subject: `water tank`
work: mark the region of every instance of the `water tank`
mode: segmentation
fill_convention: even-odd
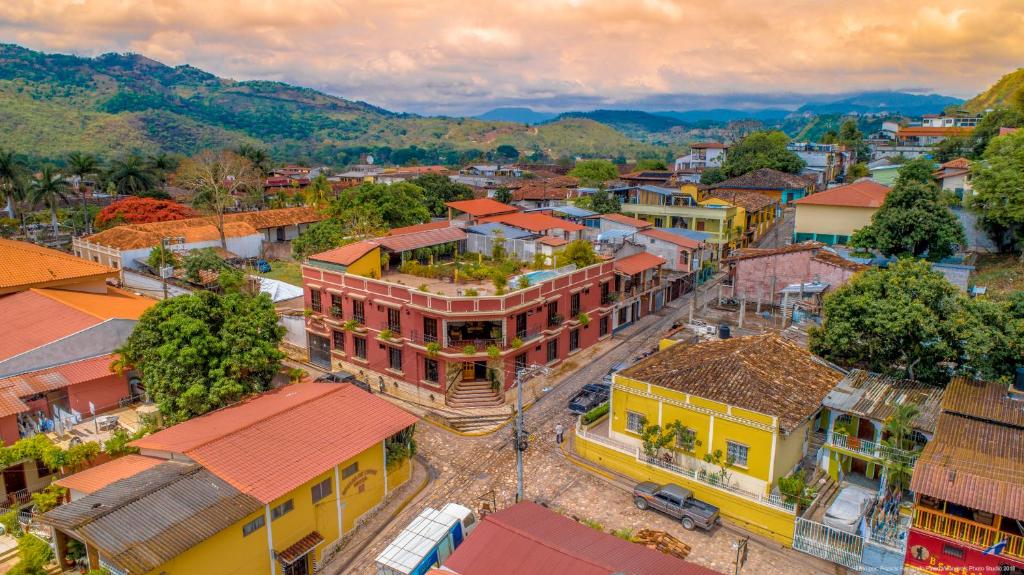
[[[718,326],[718,337],[721,339],[727,339],[731,337],[730,328],[727,324],[722,324]]]
[[[1018,394],[1024,394],[1024,367],[1020,366],[1015,369],[1015,377],[1012,386],[1012,391]]]

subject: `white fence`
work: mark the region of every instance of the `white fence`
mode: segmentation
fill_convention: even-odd
[[[803,552],[858,571],[863,569],[862,560],[864,544],[864,539],[858,535],[844,532],[826,525],[802,518],[797,516],[795,523],[793,548]]]
[[[518,260],[526,262],[532,262],[535,254],[539,251],[536,242],[519,239],[515,239],[503,238],[502,240],[506,253],[510,258],[513,254]],[[467,252],[474,253],[481,253],[489,257],[493,252],[493,248],[498,239],[494,236],[472,233],[467,234],[466,247]]]

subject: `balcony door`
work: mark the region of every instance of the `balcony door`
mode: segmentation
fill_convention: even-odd
[[[329,370],[331,369],[330,340],[325,337],[310,333],[308,335],[309,358],[311,363]]]

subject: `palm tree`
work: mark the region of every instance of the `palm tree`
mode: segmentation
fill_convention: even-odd
[[[0,150],[0,198],[6,202],[6,209],[9,217],[13,219],[15,216],[15,209],[14,205],[16,201],[22,199],[23,195],[22,167],[17,160],[13,151]]]
[[[133,154],[125,157],[112,163],[109,174],[109,180],[114,184],[118,194],[127,195],[142,195],[156,188],[156,178],[151,169],[141,157]]]
[[[57,173],[52,167],[47,166],[42,169],[40,177],[32,181],[29,188],[29,199],[34,205],[45,204],[51,211],[51,223],[54,236],[59,233],[57,214],[58,207],[61,201],[68,202],[70,197],[69,186],[61,174]]]
[[[912,471],[912,465],[903,452],[908,452],[912,454],[917,451],[913,436],[913,420],[921,412],[916,404],[904,403],[896,406],[894,411],[886,421],[883,430],[887,437],[881,441],[882,445],[888,448],[883,455],[883,463],[888,479],[888,483],[892,491],[905,489],[909,484]]]
[[[259,172],[261,176],[265,177],[269,173],[271,166],[271,158],[266,150],[249,144],[241,144],[237,150],[237,154],[248,159]]]
[[[83,232],[88,235],[90,227],[90,219],[88,215],[88,201],[81,184],[86,176],[96,174],[100,171],[100,165],[98,160],[94,155],[78,152],[74,152],[68,155],[67,163],[70,174],[77,176],[75,187],[75,191],[82,201],[83,221]]]
[[[162,189],[166,193],[167,181],[167,174],[178,167],[179,162],[177,158],[164,152],[157,153],[159,154],[149,156],[148,163],[149,168],[155,173]]]
[[[321,173],[312,180],[306,190],[306,203],[316,208],[324,206],[328,201],[328,197],[333,190],[329,181],[325,175]]]

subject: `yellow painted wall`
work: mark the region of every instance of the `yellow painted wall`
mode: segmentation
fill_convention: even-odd
[[[805,441],[810,431],[812,423],[808,422],[796,428],[787,436],[780,434],[777,440],[776,451],[776,463],[772,480],[773,484],[781,477],[786,476],[790,470],[794,468],[803,457],[803,449]]]
[[[347,267],[346,273],[367,277],[380,278],[382,270],[381,267],[381,255],[380,248],[376,247]]]
[[[263,509],[209,538],[181,555],[152,571],[153,575],[250,574],[270,574],[270,558],[267,546],[267,526],[243,537],[242,526],[263,513]],[[334,472],[333,468],[269,504],[271,509],[291,498],[294,506],[293,510],[271,522],[274,547],[279,552],[315,530],[325,537],[325,542],[316,549],[314,557],[318,559],[325,546],[338,538],[337,511],[336,499],[339,495],[334,483]],[[338,466],[342,507],[343,533],[349,533],[360,516],[375,507],[384,498],[383,445],[379,443]],[[393,490],[409,479],[412,463],[408,459],[388,473],[388,490]],[[331,494],[314,504],[312,500],[312,486],[325,479],[331,480]],[[347,478],[342,478],[342,471],[354,464],[358,465],[358,470]],[[277,565],[276,573],[282,572]]]
[[[864,208],[840,206],[825,206],[805,204],[796,204],[795,233],[811,233],[850,236],[858,229],[871,223],[871,217],[878,208]]]
[[[721,450],[724,459],[727,452],[727,440],[748,446],[748,459],[746,467],[735,463],[733,469],[760,480],[770,482],[769,473],[771,458],[772,433],[719,417],[715,419],[713,440],[709,449],[712,453],[716,450]]]
[[[690,489],[697,498],[717,506],[723,517],[745,529],[772,539],[786,546],[791,546],[794,529],[794,515],[784,510],[761,504],[751,500],[675,474],[657,467],[637,462],[635,458],[596,443],[576,437],[575,448],[581,456],[600,465],[631,477],[637,481],[651,481],[659,483],[675,483]]]

